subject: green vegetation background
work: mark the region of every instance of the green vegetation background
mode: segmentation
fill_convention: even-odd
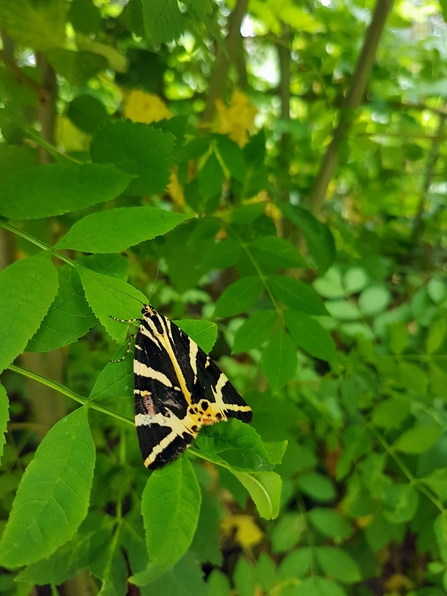
[[[3,373],[0,389],[0,595],[28,595],[44,584],[51,594],[242,596],[366,596],[383,595],[441,596],[447,589],[447,414],[446,145],[446,2],[243,0],[130,0],[126,3],[87,0],[0,0],[0,369]],[[251,427],[233,421],[204,429],[186,454],[162,470],[150,473],[142,465],[132,421],[132,357],[112,363],[126,353],[128,328],[109,317],[136,318],[147,297],[158,310],[181,326],[221,367],[254,410]]]

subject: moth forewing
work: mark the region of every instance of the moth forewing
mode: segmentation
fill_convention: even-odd
[[[135,422],[144,465],[150,469],[160,468],[175,460],[192,442],[203,425],[213,424],[233,417],[249,423],[252,417],[251,409],[216,365],[186,333],[150,306],[146,304],[142,310],[143,314],[135,341],[134,366]]]

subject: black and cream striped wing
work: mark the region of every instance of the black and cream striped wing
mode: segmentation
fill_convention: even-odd
[[[233,417],[250,423],[252,415],[250,408],[219,369],[199,347],[196,343],[173,323],[149,306],[145,306],[135,344],[134,367],[135,419],[140,447],[145,466],[151,469],[161,468],[176,459],[196,437],[202,425],[215,423]]]

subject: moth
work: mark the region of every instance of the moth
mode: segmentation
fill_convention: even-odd
[[[134,360],[134,389],[136,430],[144,465],[151,470],[162,468],[180,456],[197,436],[201,427],[234,418],[250,424],[253,412],[224,374],[202,349],[180,328],[149,305],[144,305],[141,312],[144,318],[131,320],[140,322],[135,341]]]

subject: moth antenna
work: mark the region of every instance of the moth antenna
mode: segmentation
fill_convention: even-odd
[[[158,265],[157,270],[156,276],[149,296],[148,299],[149,305],[151,301],[151,298],[155,289],[156,282],[157,282],[160,270],[160,265]]]
[[[135,300],[140,303],[140,304],[144,306],[144,302],[143,302],[130,294],[127,293],[117,288],[114,288],[114,289]]]

